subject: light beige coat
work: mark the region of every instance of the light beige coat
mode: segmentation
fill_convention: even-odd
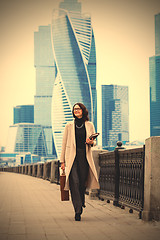
[[[75,125],[74,121],[67,123],[67,125],[65,127],[63,138],[61,155],[60,160],[61,163],[64,162],[66,167],[66,179],[65,190],[69,190],[69,176],[73,163],[75,159],[76,154],[76,150],[75,131]],[[86,189],[99,189],[99,186],[97,173],[93,159],[92,155],[91,146],[86,144],[86,157],[89,164],[89,170],[86,187],[88,188]],[[90,135],[94,133],[95,133],[95,131],[93,123],[89,121],[86,121],[85,124],[86,132],[86,136],[88,139]],[[94,141],[94,146],[96,143],[96,141]]]

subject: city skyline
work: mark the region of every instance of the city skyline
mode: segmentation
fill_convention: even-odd
[[[154,55],[155,50],[154,15],[160,13],[160,3],[157,1],[115,1],[110,2],[101,0],[97,1],[92,0],[82,0],[82,12],[91,12],[92,21],[95,37],[97,57],[97,77],[98,99],[98,116],[100,116],[101,110],[101,106],[100,88],[101,84],[110,84],[127,85],[129,88],[129,106],[130,140],[143,140],[149,136],[149,57]],[[1,112],[0,145],[6,145],[7,136],[9,127],[13,122],[13,108],[17,105],[34,104],[35,87],[34,52],[33,36],[34,32],[38,30],[38,26],[45,26],[51,23],[52,9],[56,8],[60,1],[49,0],[44,2],[38,0],[39,5],[26,1],[17,1],[14,6],[12,1],[1,1],[1,30],[3,34],[0,45],[1,49]],[[98,129],[101,128],[100,118]]]

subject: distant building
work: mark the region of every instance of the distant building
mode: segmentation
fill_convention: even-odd
[[[53,85],[55,80],[56,72],[56,68],[53,55],[51,40],[51,26],[49,25],[47,26],[40,26],[37,32],[34,33],[34,62],[36,73],[36,94],[34,100],[34,104],[35,108],[34,113],[34,123],[43,126],[43,129],[45,137],[47,150],[47,154],[50,155],[55,154],[54,142],[53,140],[52,129],[52,125],[51,118],[52,120],[51,111],[52,95],[53,89]]]
[[[150,81],[150,136],[160,136],[160,13],[156,15],[155,16],[155,56],[150,57],[149,59],[149,63]]]
[[[13,112],[13,122],[14,124],[21,123],[34,123],[34,105],[21,105],[14,107]]]
[[[39,156],[47,156],[47,148],[45,138],[45,134],[43,129],[41,125],[37,125],[30,123],[18,123],[20,124],[15,124],[9,127],[9,135],[5,152],[8,153],[23,153],[30,152],[31,154],[35,154]]]
[[[122,141],[123,143],[124,144],[129,141],[129,115],[128,94],[128,88],[127,86],[107,85],[102,85],[102,147],[105,148],[109,149],[116,146],[117,141]]]

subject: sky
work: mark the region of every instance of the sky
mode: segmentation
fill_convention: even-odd
[[[150,136],[149,95],[149,58],[155,54],[155,34],[154,15],[160,13],[160,0],[79,0],[82,4],[82,12],[91,14],[93,28],[95,36],[97,60],[97,80],[98,102],[98,131],[101,132],[101,84],[115,84],[129,87],[129,137],[131,142],[136,140],[143,141]],[[37,31],[39,26],[45,26],[51,23],[52,10],[58,7],[60,0],[1,0],[0,5],[0,29],[1,33],[0,42],[0,146],[5,146],[7,141],[9,126],[13,124],[13,107],[25,104],[34,104],[35,86],[34,47],[34,32]]]

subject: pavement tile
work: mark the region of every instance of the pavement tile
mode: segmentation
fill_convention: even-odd
[[[1,225],[0,226],[0,234],[7,234],[9,230],[9,222],[8,224],[7,222],[8,225],[3,225],[5,224]]]
[[[34,224],[32,225],[27,225],[26,228],[26,233],[29,234],[33,233],[38,234],[45,234],[45,232],[41,225],[39,224],[35,224],[37,225]]]
[[[21,233],[21,235],[26,233],[25,229],[25,225],[20,223],[11,223],[10,227],[9,225],[9,229],[8,233],[11,234],[16,234],[20,235]]]
[[[12,234],[9,234],[7,240],[27,240],[27,239],[26,235],[23,235],[19,234],[21,235],[15,234],[17,235],[13,234],[15,235]]]
[[[48,235],[47,233],[47,240],[70,240],[72,239],[68,239],[68,237],[62,232],[61,234],[61,232],[57,234]],[[73,239],[74,240],[75,240],[75,235]],[[82,240],[82,238],[80,239]]]
[[[6,234],[0,233],[0,240],[7,240],[8,238],[8,234]]]
[[[32,234],[27,234],[26,236],[26,240],[48,240],[46,235],[45,234],[41,234],[37,233],[38,234],[34,233],[30,233]]]

